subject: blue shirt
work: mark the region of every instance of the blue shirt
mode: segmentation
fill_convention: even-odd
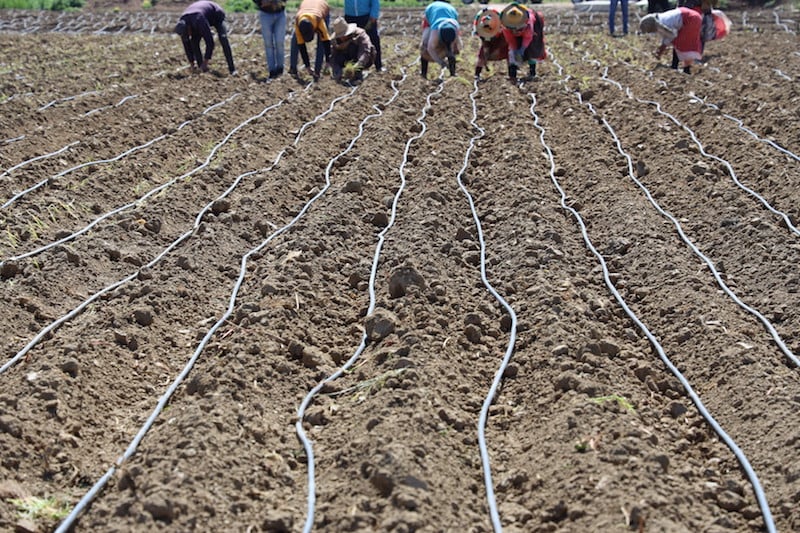
[[[451,4],[438,0],[436,0],[427,6],[424,13],[425,18],[432,29],[439,30],[444,22],[451,21],[455,21],[455,28],[458,28],[458,12]]]
[[[362,16],[367,15],[371,18],[377,19],[380,15],[380,0],[344,0],[344,14],[347,16]]]

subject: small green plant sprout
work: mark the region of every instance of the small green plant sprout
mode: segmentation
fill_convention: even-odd
[[[66,517],[69,513],[70,507],[67,502],[56,497],[49,497],[43,498],[35,496],[28,496],[23,498],[9,499],[8,501],[16,507],[20,517],[32,520],[60,520]]]
[[[401,368],[388,371],[376,377],[365,380],[345,389],[329,394],[331,396],[337,396],[347,394],[353,394],[352,399],[359,402],[364,401],[367,395],[373,392],[376,392],[383,388],[387,380],[391,377],[400,375],[407,369]]]
[[[590,399],[590,401],[601,405],[607,402],[615,402],[621,407],[633,413],[635,409],[633,405],[629,400],[622,396],[616,394],[612,394],[612,395],[596,397]]]
[[[587,441],[582,439],[577,441],[576,441],[574,445],[575,449],[578,453],[585,453],[588,449],[589,445]]]
[[[362,70],[358,63],[354,61],[350,61],[345,64],[342,71],[342,75],[343,79],[347,80],[351,80],[355,79]]]

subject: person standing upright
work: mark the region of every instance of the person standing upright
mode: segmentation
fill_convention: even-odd
[[[225,17],[225,11],[217,4],[208,0],[200,0],[189,5],[183,12],[174,30],[181,38],[186,56],[192,68],[198,67],[203,73],[209,70],[208,65],[213,53],[214,45],[213,36],[210,29],[213,25],[217,32],[231,75],[235,75],[236,71],[234,66],[231,49],[227,34],[227,29],[224,23]],[[201,52],[200,45],[201,38],[206,43],[205,53]]]
[[[609,32],[613,37],[615,34],[615,28],[616,10],[618,1],[621,3],[621,10],[623,30],[623,35],[628,35],[628,0],[614,0],[610,0],[609,9],[609,20],[608,18]]]
[[[264,42],[267,66],[270,80],[276,78],[283,74],[284,68],[284,44],[286,32],[285,0],[253,0],[259,10],[259,18],[261,26],[261,31]]]
[[[360,28],[364,29],[369,37],[376,51],[375,65],[375,69],[379,72],[383,70],[380,40],[379,29],[380,5],[380,0],[344,0],[344,17],[346,22],[350,23],[354,23]]]

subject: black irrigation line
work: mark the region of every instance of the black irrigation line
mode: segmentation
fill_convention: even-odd
[[[685,233],[678,219],[661,207],[643,183],[634,176],[631,169],[631,178],[634,182],[644,193],[655,209],[672,223],[680,237],[689,247],[694,254],[704,263],[722,291],[741,308],[759,321],[770,335],[778,348],[796,367],[800,367],[800,360],[786,344],[775,327],[761,312],[742,301],[723,279],[721,275],[711,259],[707,257]],[[664,116],[686,132],[696,144],[703,155],[725,165],[735,184],[746,193],[756,198],[771,211],[781,215],[790,231],[797,233],[797,229],[791,224],[786,214],[773,208],[765,199],[739,182],[733,169],[728,161],[713,154],[708,154],[693,130],[681,122],[676,117],[661,109],[661,103],[642,99],[635,96],[629,88],[625,88],[618,82],[606,76],[609,68],[605,67],[601,76],[601,80],[615,86],[630,98],[644,104],[655,106],[657,112]]]
[[[326,384],[332,382],[346,372],[359,358],[366,347],[367,337],[366,331],[362,335],[361,343],[350,358],[335,371],[312,388],[302,400],[297,411],[296,433],[304,448],[307,458],[307,513],[302,531],[309,533],[313,528],[316,500],[315,459],[312,442],[308,438],[302,425],[305,417],[305,411]],[[421,132],[407,141],[400,170],[401,182],[394,196],[389,220],[378,236],[378,242],[374,253],[368,289],[370,297],[370,302],[365,316],[369,318],[374,312],[376,303],[375,286],[378,266],[385,236],[394,225],[399,199],[405,187],[406,180],[403,168],[406,162],[411,143],[423,136],[427,128],[424,122],[425,115],[430,106],[430,98],[442,91],[444,84],[442,83],[426,97],[427,103],[417,121],[422,127]],[[366,116],[359,126],[359,132],[350,142],[346,149],[329,161],[325,171],[326,184],[324,191],[330,186],[330,172],[337,160],[351,150],[363,133],[364,124],[372,118],[382,115],[381,109],[375,105],[376,113]],[[391,83],[395,93],[384,105],[388,105],[400,95],[394,79]],[[400,84],[407,79],[406,68],[404,68]]]
[[[14,195],[0,206],[0,210],[5,209],[28,194],[46,185],[50,184],[55,180],[82,168],[115,162],[143,149],[147,148],[173,135],[173,132],[160,135],[144,143],[129,149],[111,158],[95,160],[80,164],[64,170],[52,176],[46,178]],[[37,160],[52,157],[77,144],[81,141],[75,141],[58,151],[25,161],[5,171],[0,177]],[[241,93],[233,93],[230,97],[210,106],[200,113],[200,118],[220,106],[228,104]],[[183,122],[175,129],[176,133],[197,119],[191,119]],[[5,261],[23,258],[29,256],[28,254],[6,259]],[[0,266],[5,262],[0,260]]]
[[[91,296],[72,310],[41,330],[27,345],[8,361],[0,367],[0,374],[12,367],[44,338],[63,324],[79,314],[90,304],[108,293],[138,276],[139,271],[154,265],[196,231],[199,226],[203,214],[211,207],[210,203],[198,216],[195,221],[195,225],[160,253],[153,260],[130,275],[102,289]],[[268,112],[282,105],[285,100],[280,101],[265,108],[258,114],[244,121],[225,136],[221,142],[217,144],[207,158],[205,162],[191,171],[162,185],[159,191],[153,190],[138,200],[109,212],[97,219],[88,226],[69,237],[73,238],[86,232],[101,221],[138,204],[146,198],[159,192],[179,179],[194,174],[209,164],[217,150],[228,141],[233,134],[245,125],[264,116]],[[237,178],[233,183],[237,185],[245,175]],[[61,241],[49,244],[47,248],[58,245]],[[223,195],[229,194],[234,189],[229,189]],[[245,174],[249,175],[257,171]]]
[[[474,80],[470,99],[472,107],[471,125],[479,132],[470,139],[470,144],[465,154],[463,164],[457,175],[457,179],[459,186],[465,194],[471,210],[480,246],[480,274],[482,282],[490,293],[509,315],[511,321],[510,325],[509,338],[504,355],[495,373],[491,384],[482,404],[477,427],[478,444],[482,465],[487,502],[491,521],[495,532],[502,532],[502,523],[497,503],[492,479],[491,462],[486,441],[486,428],[489,416],[489,411],[496,398],[515,348],[517,333],[517,316],[512,306],[498,293],[489,280],[486,273],[486,244],[481,222],[472,196],[463,182],[463,176],[466,172],[469,164],[469,159],[477,141],[485,136],[485,130],[478,125],[477,118],[477,106],[476,97],[479,87],[479,80]]]
[[[103,488],[120,466],[134,455],[139,445],[180,385],[188,375],[208,343],[216,332],[233,313],[235,302],[247,272],[247,264],[250,258],[258,254],[273,240],[287,231],[303,218],[312,205],[327,192],[330,186],[330,179],[326,172],[326,185],[311,198],[291,221],[277,229],[258,245],[242,256],[238,278],[232,290],[226,311],[207,332],[185,366],[160,399],[145,423],[131,442],[125,452],[91,488],[58,526],[55,533],[67,533],[77,518]],[[310,121],[305,123],[296,136],[294,143],[295,147],[303,132],[333,110],[336,103],[350,97],[359,87],[352,87],[350,92],[331,101],[328,109]],[[204,213],[210,209],[215,201],[211,201],[197,218],[196,226],[198,225]],[[269,170],[278,164],[287,149],[283,149],[278,155]],[[241,175],[239,179],[244,177],[262,171],[254,171]],[[224,195],[228,194],[234,189],[233,185]],[[333,160],[329,165],[328,170],[333,165]],[[194,228],[188,233],[194,233]]]
[[[102,222],[118,214],[131,209],[139,205],[143,202],[167,189],[176,183],[197,173],[209,165],[219,150],[223,147],[234,134],[251,122],[259,119],[269,111],[279,106],[280,102],[266,107],[259,113],[247,119],[235,127],[217,144],[211,150],[205,161],[193,169],[169,180],[156,187],[133,201],[118,207],[101,215],[82,228],[58,240],[32,251],[14,257],[13,261],[33,256],[60,245],[69,242],[86,233]],[[0,266],[13,259],[8,258],[0,262]]]
[[[740,181],[730,162],[714,154],[708,153],[694,131],[670,113],[662,110],[659,103],[647,100],[643,100],[634,96],[629,88],[623,88],[620,83],[608,77],[608,67],[603,67],[601,61],[585,59],[599,68],[603,68],[601,79],[616,86],[630,98],[634,98],[640,102],[656,106],[658,112],[668,118],[676,125],[681,128],[690,136],[700,152],[705,158],[711,159],[725,166],[734,184],[762,205],[766,210],[779,217],[790,232],[800,237],[800,230],[796,227],[787,213],[775,207],[760,194],[756,191],[745,185]],[[775,142],[760,136],[744,125],[743,120],[728,114],[720,113],[723,117],[737,124],[738,128],[757,140],[770,146],[796,161],[800,162],[800,157]],[[719,110],[717,105],[705,102],[705,98],[701,98],[695,95],[687,95],[692,101],[696,101],[712,109]],[[652,77],[652,73],[640,67],[631,64],[625,61],[621,62],[627,66]],[[667,86],[667,82],[660,78],[657,83]],[[588,58],[588,51],[584,54],[584,58]]]
[[[723,279],[712,260],[707,257],[685,233],[678,219],[664,209],[660,205],[653,197],[645,185],[635,178],[629,156],[625,155],[628,159],[630,177],[645,194],[653,206],[664,216],[669,219],[684,242],[689,246],[692,251],[707,267],[724,293],[742,309],[756,318],[765,328],[781,351],[796,367],[800,367],[800,360],[786,344],[772,323],[760,312],[742,301]],[[603,80],[616,86],[638,102],[655,106],[657,111],[688,131],[693,139],[700,144],[693,132],[676,118],[661,109],[659,102],[644,100],[634,96],[630,89],[624,89],[617,81],[607,78],[604,73]],[[730,164],[723,159],[713,155],[714,159]],[[747,192],[751,192],[748,188],[740,187]],[[704,148],[700,145],[701,152],[705,154]],[[603,123],[607,124],[604,118]]]
[[[735,456],[751,484],[762,514],[766,529],[771,533],[776,533],[776,527],[764,492],[757,475],[744,453],[704,406],[700,397],[694,390],[688,380],[672,362],[657,339],[633,311],[619,292],[611,279],[609,270],[604,256],[593,246],[585,223],[579,212],[567,203],[568,197],[557,178],[554,154],[544,139],[546,131],[539,123],[539,118],[535,111],[536,100],[535,95],[531,93],[531,113],[534,117],[534,125],[540,132],[540,138],[550,161],[550,177],[560,195],[562,208],[570,212],[578,225],[585,244],[601,265],[604,281],[610,292],[626,314],[636,325],[639,330],[647,337],[651,345],[675,378],[679,380],[699,412]],[[610,124],[598,114],[590,102],[584,102],[582,95],[579,91],[574,91],[566,86],[567,76],[560,81],[565,91],[574,93],[581,104],[600,120],[613,139],[619,153],[625,157],[627,161],[629,178],[638,184],[640,183],[635,177],[631,158],[622,148],[619,139]],[[644,186],[640,185],[658,211],[678,224],[676,220],[661,209]],[[695,250],[694,245],[681,233],[685,243]],[[561,69],[560,64],[553,58],[553,62]]]

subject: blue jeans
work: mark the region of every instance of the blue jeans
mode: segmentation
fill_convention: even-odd
[[[277,13],[268,13],[263,11],[259,11],[259,16],[261,27],[261,31],[264,43],[267,65],[269,72],[271,73],[284,67],[284,46],[286,31],[286,15],[284,10]]]
[[[617,4],[618,0],[610,0],[609,11],[609,30],[612,35],[615,33],[615,19]],[[622,12],[623,34],[628,35],[628,0],[619,0],[622,5]]]
[[[290,47],[290,72],[297,72],[298,64],[299,49],[296,38],[295,28],[293,26]],[[321,72],[324,56],[324,51],[319,34],[315,34],[316,46],[316,54],[314,64],[314,68],[316,72]],[[330,29],[330,15],[325,20],[326,26]],[[306,43],[307,48],[312,43]]]

